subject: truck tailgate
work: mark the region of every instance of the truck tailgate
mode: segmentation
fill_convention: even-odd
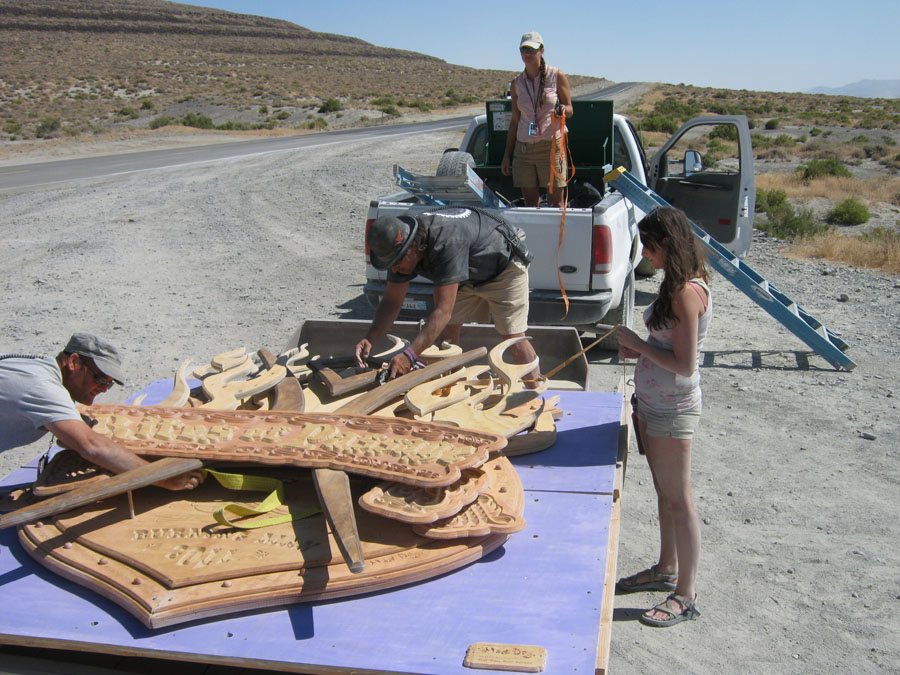
[[[590,291],[592,244],[592,209],[568,209],[562,224],[562,209],[515,208],[514,213],[499,211],[500,216],[506,216],[513,226],[522,228],[526,234],[525,242],[535,258],[529,268],[530,288],[535,289],[559,289],[558,268],[565,289],[571,291]],[[559,244],[561,228],[564,234],[561,248]]]

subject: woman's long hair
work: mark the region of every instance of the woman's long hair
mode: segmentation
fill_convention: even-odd
[[[662,250],[665,254],[664,278],[660,286],[658,296],[653,304],[648,326],[653,329],[660,329],[672,325],[678,320],[672,309],[672,298],[691,280],[697,278],[708,280],[708,272],[705,262],[705,255],[698,240],[695,236],[684,212],[673,207],[658,207],[642,219],[638,225],[642,245],[650,250]]]
[[[539,100],[541,107],[544,103],[545,95],[544,90],[544,86],[546,74],[546,63],[542,54],[540,57],[541,62],[540,67],[540,77],[539,86],[540,96]]]

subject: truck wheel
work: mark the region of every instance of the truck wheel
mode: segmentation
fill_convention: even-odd
[[[648,259],[642,256],[638,264],[635,269],[637,275],[645,278],[654,276],[657,270],[652,265]]]
[[[626,279],[623,291],[623,295],[619,307],[611,311],[604,317],[603,324],[610,326],[620,324],[630,329],[633,329],[635,302],[635,275],[633,269]],[[600,342],[598,346],[603,350],[618,351],[619,345],[615,332]],[[610,328],[596,327],[597,336],[606,333]]]
[[[471,154],[463,151],[448,151],[443,154],[436,172],[436,176],[457,176],[466,174],[466,167],[475,167],[475,161]]]

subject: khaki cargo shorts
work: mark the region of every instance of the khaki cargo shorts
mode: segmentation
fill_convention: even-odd
[[[565,168],[559,153],[559,142],[549,139],[532,143],[524,143],[517,141],[514,147],[514,154],[512,162],[512,172],[514,188],[540,188],[549,189],[550,179],[550,148],[554,145],[554,162],[556,169],[556,176],[554,180],[554,187],[562,187],[566,185],[566,177]]]
[[[502,335],[512,335],[526,332],[529,306],[529,285],[527,268],[519,260],[513,260],[507,266],[495,279],[477,286],[467,284],[459,286],[453,311],[449,323],[452,325],[464,323],[488,323],[492,320],[498,332]]]

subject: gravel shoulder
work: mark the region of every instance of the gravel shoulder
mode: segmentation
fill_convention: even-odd
[[[617,673],[676,671],[714,675],[751,672],[803,673],[845,670],[856,673],[896,672],[900,657],[899,549],[897,387],[900,378],[900,279],[829,263],[785,259],[778,241],[758,235],[746,262],[852,345],[849,353],[859,366],[851,372],[837,372],[720,276],[713,279],[715,313],[703,366],[704,411],[694,457],[694,489],[704,537],[699,582],[701,619],[667,630],[646,628],[635,619],[659,598],[641,594],[616,598],[610,670]],[[391,166],[399,161],[414,171],[434,171],[441,151],[459,141],[458,132],[365,141],[69,184],[18,194],[0,194],[3,214],[0,267],[6,311],[0,316],[3,350],[55,354],[73,331],[90,329],[122,346],[130,379],[126,388],[114,388],[103,400],[114,403],[155,380],[170,377],[184,358],[199,364],[234,347],[281,349],[301,320],[326,317],[369,318],[372,312],[362,295],[364,218],[369,199],[392,190]],[[632,450],[624,493],[618,570],[624,576],[654,563],[657,543],[655,499],[647,463]],[[624,370],[612,353],[594,352],[590,358],[598,389],[610,390]],[[0,456],[3,475],[45,449],[42,442]],[[637,313],[651,301],[658,278],[638,281]]]

